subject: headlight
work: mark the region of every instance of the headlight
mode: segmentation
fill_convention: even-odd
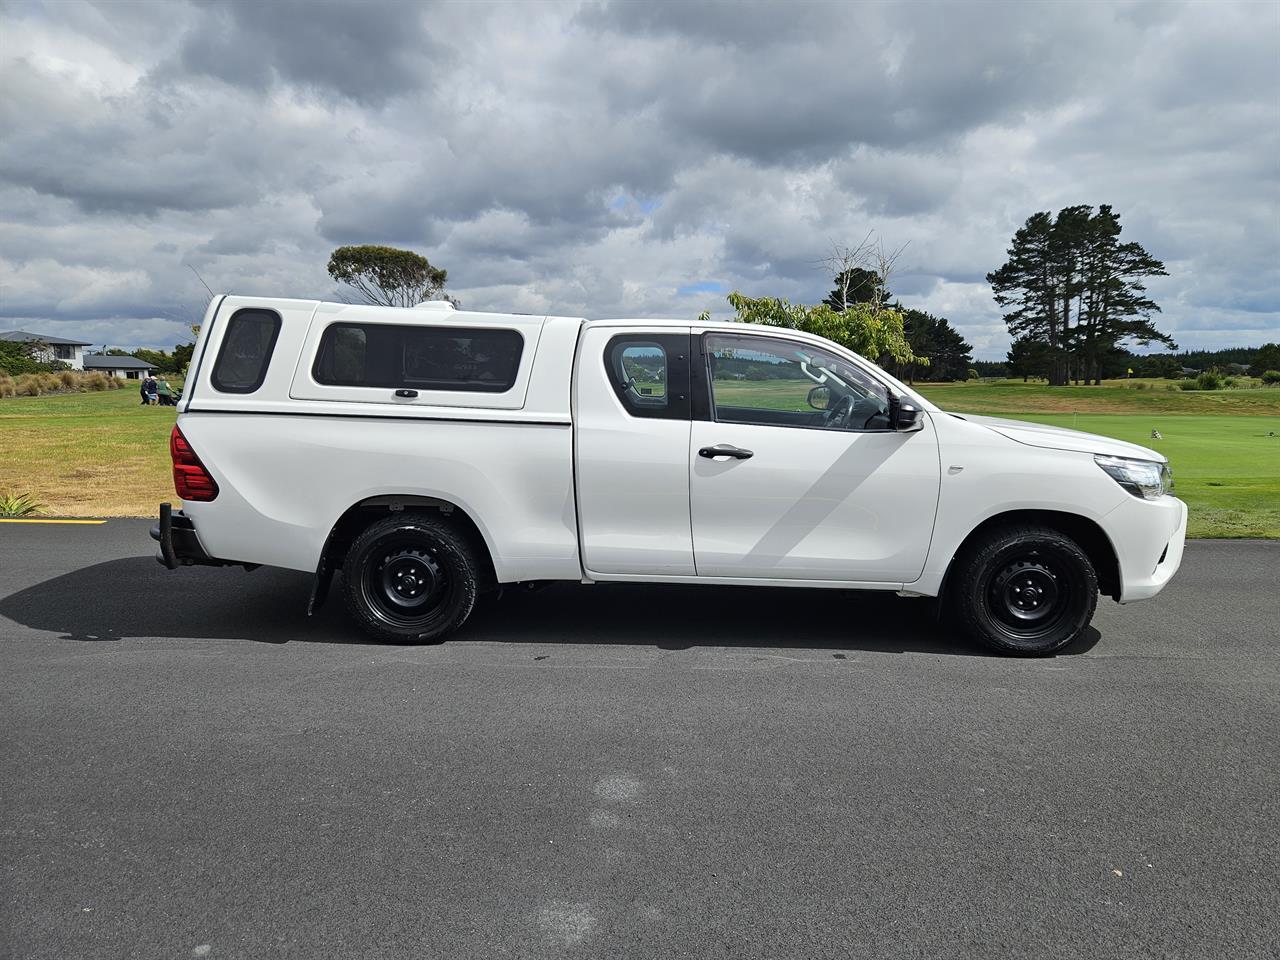
[[[1152,500],[1173,492],[1174,484],[1172,473],[1167,463],[1160,463],[1151,461],[1109,456],[1094,456],[1095,463],[1125,489],[1136,497]]]

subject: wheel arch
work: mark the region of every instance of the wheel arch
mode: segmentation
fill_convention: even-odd
[[[390,514],[407,511],[435,511],[462,535],[474,552],[479,569],[482,590],[495,587],[498,582],[492,549],[481,527],[462,506],[446,499],[428,496],[400,494],[386,494],[367,497],[351,505],[335,521],[324,543],[316,572],[316,588],[313,593],[312,610],[319,606],[327,592],[328,580],[341,565],[354,539],[373,522]]]
[[[939,589],[939,596],[945,596],[958,558],[975,541],[995,529],[1006,526],[1033,524],[1049,527],[1072,539],[1083,550],[1093,566],[1101,593],[1119,602],[1122,588],[1118,555],[1110,539],[1100,525],[1090,518],[1070,512],[1041,509],[1024,509],[1001,512],[986,519],[976,526],[955,549],[949,561]]]

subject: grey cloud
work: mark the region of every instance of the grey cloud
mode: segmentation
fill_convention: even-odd
[[[272,0],[268,2],[204,2],[198,3],[202,14],[185,35],[175,66],[188,73],[215,77],[231,85],[262,91],[278,82],[375,106],[425,85],[436,67],[449,59],[449,48],[432,37],[426,28],[430,5],[420,2],[376,4],[354,0],[329,0],[319,3],[302,0]]]

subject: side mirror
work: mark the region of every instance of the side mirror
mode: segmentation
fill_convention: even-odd
[[[912,403],[901,401],[895,399],[891,405],[890,421],[892,429],[901,432],[909,432],[923,429],[923,412]]]
[[[807,402],[810,407],[816,410],[824,411],[828,409],[830,401],[830,388],[826,386],[816,386],[809,391],[807,397]]]

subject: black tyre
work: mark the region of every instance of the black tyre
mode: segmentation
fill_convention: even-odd
[[[951,605],[967,634],[1001,653],[1022,656],[1044,656],[1057,651],[1077,638],[1088,627],[1096,607],[1098,590],[1096,574],[1087,556],[1072,539],[1049,527],[1016,526],[997,529],[967,547],[956,559],[948,594]]]
[[[391,515],[372,524],[353,541],[343,565],[344,591],[348,610],[363,629],[376,638],[401,643],[436,643],[463,624],[473,608],[477,592],[477,566],[467,540],[449,523],[428,514],[402,513]]]

